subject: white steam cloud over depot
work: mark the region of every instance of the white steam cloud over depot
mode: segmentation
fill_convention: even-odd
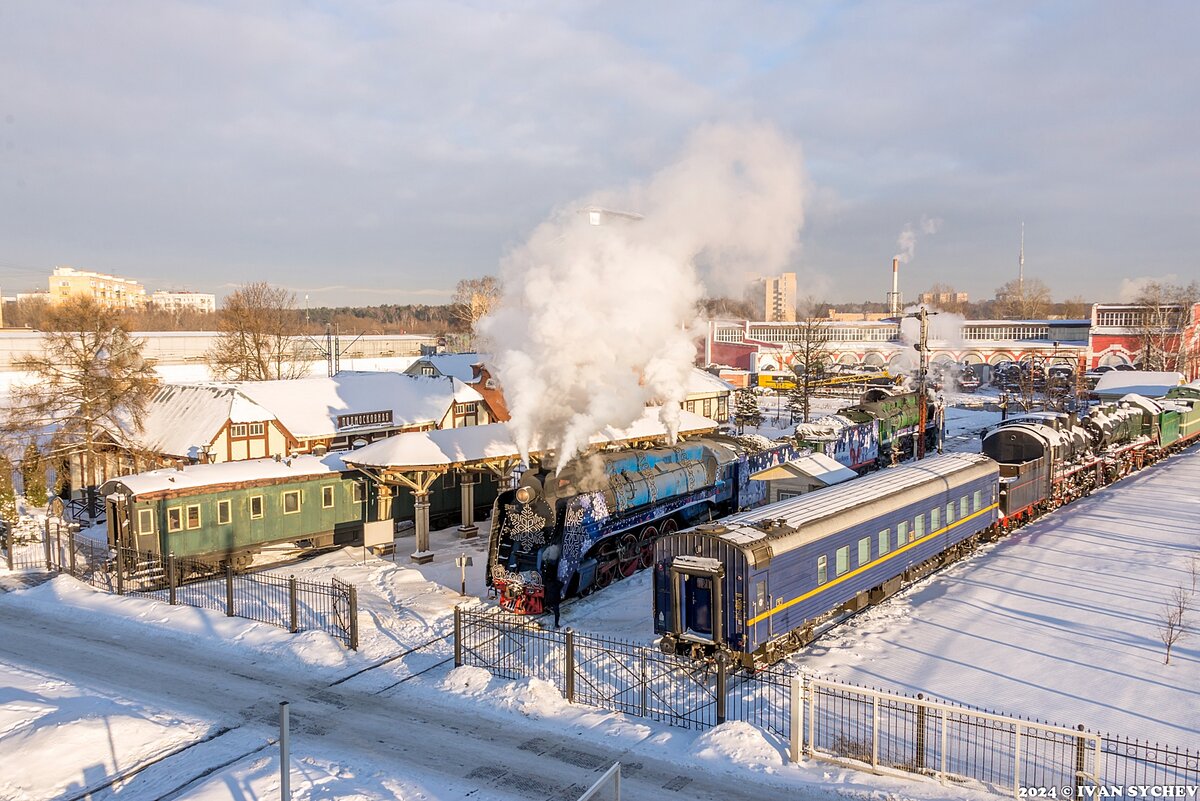
[[[679,159],[644,183],[619,191],[601,192],[560,209],[501,265],[502,302],[481,325],[511,412],[511,430],[524,453],[536,444],[567,457],[587,447],[589,437],[609,426],[620,428],[634,423],[649,402],[662,404],[661,419],[674,434],[695,355],[696,307],[706,285],[718,292],[740,291],[749,276],[780,273],[794,253],[803,219],[806,178],[799,146],[768,126],[720,126],[704,127],[691,137]],[[580,209],[592,207],[637,212],[641,220],[614,215],[594,226]]]

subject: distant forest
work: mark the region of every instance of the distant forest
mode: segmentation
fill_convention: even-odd
[[[293,311],[302,330],[307,333],[323,333],[328,324],[347,334],[393,334],[404,333],[437,335],[465,333],[470,325],[461,306],[452,303],[437,305],[413,304],[389,304],[361,307],[352,306],[297,308]],[[190,312],[175,313],[152,308],[125,312],[132,331],[217,331],[219,315]],[[700,314],[707,319],[763,319],[763,301],[758,298],[706,298],[699,305]],[[4,304],[3,323],[6,328],[40,328],[45,314],[45,302],[40,300]],[[1029,317],[1087,318],[1091,306],[1078,298],[1057,303],[1045,298],[1024,311],[1033,312]],[[960,313],[970,319],[999,319],[1023,316],[1005,308],[1002,300],[990,299],[971,303],[945,304],[945,310]],[[831,309],[838,312],[884,312],[888,308],[881,302],[839,303],[808,301],[798,311],[800,319],[825,317]]]

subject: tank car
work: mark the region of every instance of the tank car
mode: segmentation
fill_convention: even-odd
[[[494,507],[486,581],[498,594],[502,608],[518,613],[539,614],[543,607],[542,570],[546,559],[555,561],[564,595],[587,594],[650,565],[656,538],[703,519],[760,504],[765,498],[765,485],[747,478],[753,473],[799,455],[791,443],[775,443],[764,450],[741,438],[713,435],[662,448],[602,453],[573,460],[561,472],[531,471],[524,474],[517,488],[500,493]]]

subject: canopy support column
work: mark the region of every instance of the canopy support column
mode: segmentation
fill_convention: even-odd
[[[474,522],[474,483],[479,477],[478,473],[462,471],[460,475],[461,509],[461,524],[458,529],[458,536],[464,539],[478,537],[478,528]]]

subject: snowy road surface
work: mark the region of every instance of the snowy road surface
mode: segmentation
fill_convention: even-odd
[[[70,620],[28,605],[0,614],[0,663],[52,683],[62,675],[83,692],[133,699],[140,710],[165,710],[194,730],[199,720],[209,722],[208,741],[174,754],[126,783],[91,794],[90,798],[252,798],[220,777],[224,765],[259,760],[253,771],[270,776],[278,700],[291,700],[294,753],[338,754],[349,764],[382,766],[394,781],[391,791],[404,798],[573,799],[606,767],[618,759],[629,767],[622,786],[627,798],[727,799],[777,797],[804,798],[834,798],[831,788],[798,789],[796,782],[761,773],[693,771],[655,753],[655,742],[662,730],[646,727],[643,741],[614,738],[615,747],[601,745],[573,733],[482,706],[475,709],[442,697],[435,688],[412,685],[379,692],[396,678],[372,671],[334,687],[316,673],[273,660],[254,661],[253,654],[210,648],[199,638],[193,648],[181,649],[177,643],[101,630],[89,619]],[[3,798],[82,798],[87,787],[77,784],[67,788],[0,788]],[[20,742],[8,741],[0,760],[0,773],[11,776],[21,756]],[[101,765],[84,772],[92,788],[112,778],[111,768]],[[25,759],[72,759],[69,748],[56,754],[25,754]],[[596,725],[611,725],[612,717],[596,715]],[[120,744],[109,743],[116,763]]]

